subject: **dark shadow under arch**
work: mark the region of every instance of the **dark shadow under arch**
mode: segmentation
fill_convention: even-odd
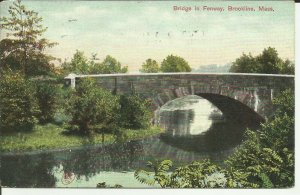
[[[195,95],[197,95],[205,99],[206,99],[218,108],[224,115],[228,120],[233,120],[237,122],[241,123],[250,128],[256,128],[260,125],[259,124],[265,121],[265,119],[256,112],[253,109],[237,100],[234,99],[230,97],[217,94],[207,93],[199,93]],[[253,124],[253,121],[256,121],[255,124]]]
[[[197,135],[177,136],[173,136],[167,132],[160,135],[161,140],[168,144],[186,151],[203,152],[218,152],[232,149],[238,145],[242,142],[244,132],[247,128],[254,129],[258,129],[261,123],[264,122],[264,118],[257,113],[252,109],[246,105],[239,101],[229,97],[217,94],[203,93],[198,93],[200,94],[195,94],[207,100],[217,107],[223,114],[226,121],[230,121],[230,123],[213,123],[207,132]]]

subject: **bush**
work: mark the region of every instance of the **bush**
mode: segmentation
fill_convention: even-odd
[[[274,99],[274,103],[277,107],[275,113],[275,117],[271,120],[264,123],[258,131],[254,131],[248,130],[246,133],[246,140],[242,145],[226,162],[229,167],[236,172],[242,173],[246,175],[246,180],[254,185],[251,187],[290,187],[294,185],[294,94],[292,90],[286,90],[278,97]]]
[[[279,117],[280,116],[286,115],[290,117],[294,118],[295,110],[295,97],[294,90],[290,89],[286,89],[288,90],[285,90],[276,98],[272,101],[276,108],[276,110],[275,115]]]
[[[150,125],[152,114],[151,110],[149,109],[150,107],[150,102],[146,100],[144,100],[137,95],[131,95],[129,96],[125,95],[120,96],[121,114],[120,122],[122,127],[134,129],[141,129],[148,128]]]
[[[82,133],[87,134],[93,131],[103,131],[113,126],[117,123],[119,108],[118,97],[113,95],[109,92],[96,86],[93,80],[89,78],[84,79],[80,80],[75,91],[72,93],[67,110],[70,114],[72,118],[69,123],[71,130],[76,130]]]
[[[62,85],[64,84],[59,84],[59,87],[57,87],[57,96],[56,101],[57,107],[56,105],[56,110],[53,121],[55,122],[53,123],[59,124],[59,125],[68,123],[71,119],[71,118],[70,114],[66,112],[66,108],[68,107],[69,98],[70,99],[73,92],[73,89],[69,87],[65,86]]]
[[[227,171],[216,165],[210,162],[209,160],[195,161],[190,164],[183,166],[177,167],[172,171],[173,162],[169,160],[151,162],[147,162],[147,166],[150,171],[141,169],[135,171],[134,175],[137,180],[143,183],[150,185],[159,184],[163,188],[209,188],[232,187],[240,187],[240,183],[236,181],[229,175]]]
[[[38,116],[40,123],[45,123],[53,121],[55,113],[57,108],[57,104],[58,88],[56,84],[51,83],[48,81],[44,81],[40,82],[36,82],[35,84],[36,90],[36,96],[38,103],[38,107],[39,105],[40,112]]]
[[[34,95],[35,93],[33,85],[27,80],[18,72],[12,72],[11,70],[7,70],[0,73],[1,77],[0,82],[0,127],[1,131],[19,130],[22,131],[32,129],[33,125],[37,122],[36,116],[39,112],[36,100]]]
[[[236,175],[244,175],[244,180],[242,184],[245,187],[260,187],[264,188],[269,187],[275,187],[280,188],[285,187],[289,187],[293,186],[294,182],[294,156],[293,151],[289,150],[286,148],[282,148],[275,150],[269,147],[264,146],[261,139],[259,138],[259,134],[256,132],[248,130],[247,132],[247,139],[239,149],[231,156],[230,156],[226,162],[228,168]]]

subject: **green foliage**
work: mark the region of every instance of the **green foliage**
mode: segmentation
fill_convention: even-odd
[[[134,176],[137,180],[148,185],[153,185],[156,183],[157,183],[162,187],[169,187],[170,185],[171,180],[170,179],[170,175],[167,171],[172,167],[172,161],[168,160],[165,160],[161,162],[157,161],[153,162],[149,162],[147,163],[147,167],[150,168],[150,171],[139,169],[135,171]]]
[[[294,133],[295,119],[294,117],[295,113],[295,99],[294,91],[290,89],[286,89],[288,90],[282,91],[280,95],[273,100],[273,104],[275,105],[276,109],[273,119],[263,124],[259,131],[261,142],[266,147],[272,148],[274,150],[279,150],[283,148],[287,148],[290,150],[294,150],[294,139],[295,131]]]
[[[270,148],[257,147],[253,147],[253,144],[258,144],[255,142],[251,143],[250,142],[244,145],[233,155],[226,161],[227,166],[229,166],[232,170],[232,171],[241,173],[245,175],[244,182],[241,184],[245,187],[265,187],[271,186],[278,187],[291,187],[293,184],[294,170],[294,166],[293,153],[286,148],[280,151],[275,151]],[[266,181],[268,181],[268,185],[266,186]]]
[[[172,187],[189,188],[206,188],[221,187],[225,187],[227,181],[223,172],[221,168],[216,165],[212,164],[209,160],[203,160],[205,161],[198,162],[194,162],[188,165],[181,167],[178,168],[173,172],[171,177],[173,185]]]
[[[237,187],[237,183],[231,179],[225,178],[228,176],[227,172],[218,166],[212,163],[208,160],[204,160],[200,162],[195,161],[188,165],[176,168],[172,172],[170,169],[173,163],[169,160],[165,160],[161,162],[148,162],[147,166],[151,169],[149,171],[141,169],[137,170],[134,175],[137,180],[143,183],[150,185],[159,184],[163,188],[207,188],[230,187]]]
[[[115,113],[119,113],[119,100],[117,96],[113,96],[110,92],[100,88],[96,86],[94,81],[90,78],[86,78],[79,81],[76,89],[71,96],[69,103],[70,106],[68,107],[67,111],[72,117],[70,123],[70,127],[72,130],[76,130],[82,133],[89,133],[92,131],[108,129],[113,127],[117,122],[118,115]]]
[[[64,74],[66,75],[70,73],[81,74],[107,74],[120,73],[124,73],[128,72],[128,67],[126,66],[122,67],[120,62],[119,62],[114,58],[108,55],[104,60],[102,63],[96,62],[96,54],[93,55],[91,60],[90,60],[86,57],[82,51],[76,50],[76,52],[73,56],[70,62],[65,61],[65,62],[61,64],[62,69]]]
[[[264,173],[260,173],[262,174],[259,174],[259,176],[262,182],[262,187],[265,188],[274,188],[274,186],[272,182],[268,176]]]
[[[275,74],[280,72],[280,64],[284,63],[283,62],[282,59],[279,58],[277,51],[273,48],[269,47],[269,48],[263,50],[262,54],[258,55],[256,58],[259,65],[259,71],[262,73],[266,73]]]
[[[84,52],[77,50],[76,51],[72,58],[70,62],[65,62],[62,64],[62,68],[64,72],[68,74],[68,73],[83,74],[89,74],[91,66],[90,68],[90,65],[88,59],[85,57]]]
[[[169,55],[166,59],[164,59],[161,65],[161,71],[164,72],[191,72],[191,68],[188,63],[187,61],[186,61],[182,58],[178,56]]]
[[[103,138],[101,134],[95,133],[94,132],[93,137],[87,136],[83,136],[72,133],[68,134],[63,126],[59,126],[51,123],[44,125],[36,124],[30,133],[26,132],[18,132],[1,134],[0,139],[0,152],[14,152],[33,151],[38,150],[61,149],[65,149],[73,147],[79,147],[95,145],[108,144],[120,143],[115,135],[111,133],[106,133],[104,144],[103,142]],[[144,131],[140,131],[128,129],[122,129],[125,139],[121,141],[125,142],[131,140],[144,139],[155,135],[159,135],[163,130],[157,127],[152,127]]]
[[[292,90],[286,90],[278,97],[273,100],[277,108],[274,119],[271,120],[264,123],[258,131],[254,131],[248,130],[246,133],[246,139],[240,148],[228,159],[226,163],[233,171],[242,173],[246,175],[246,186],[255,187],[290,187],[294,185],[294,95]]]
[[[295,99],[294,90],[288,89],[284,91],[272,101],[276,108],[275,114],[273,119],[269,121],[262,125],[261,129],[259,130],[261,142],[265,147],[269,147],[275,150],[279,150],[283,148],[287,148],[290,150],[294,150],[294,139],[295,131],[294,133],[295,121],[294,117],[295,113]]]
[[[119,63],[116,59],[109,55],[107,55],[105,59],[104,59],[102,63],[95,63],[92,69],[92,72],[90,73],[97,74],[107,74],[120,73],[124,73],[128,72],[128,67],[126,66],[122,67],[120,61]]]
[[[107,144],[120,143],[116,136],[112,133],[107,133],[103,136],[105,136],[104,143],[102,141],[103,139],[101,134],[95,133],[91,136],[84,136],[72,133],[67,132],[63,126],[59,126],[51,123],[44,125],[37,124],[30,133],[26,132],[21,132],[9,134],[1,134],[0,139],[0,152],[14,152],[33,151],[38,150],[61,149],[65,149],[73,147],[78,147],[94,145]],[[161,129],[157,127],[152,127],[146,130],[138,130],[122,129],[123,137],[123,142],[127,142],[131,140],[142,139],[156,135],[161,134]]]
[[[285,115],[281,117],[276,117],[272,120],[264,124],[263,123],[261,128],[259,131],[260,137],[262,144],[263,145],[277,151],[283,148],[287,148],[292,150],[294,147],[294,118],[287,116],[289,115]]]
[[[259,72],[259,68],[257,62],[256,63],[256,58],[254,57],[250,54],[249,55],[243,54],[240,58],[236,59],[235,63],[234,61],[229,71],[231,72],[242,73],[255,73]]]
[[[148,128],[150,125],[152,114],[151,110],[149,109],[150,107],[150,103],[148,100],[144,100],[137,95],[133,94],[134,95],[122,95],[120,98],[120,103],[121,107],[120,114],[120,124],[122,127],[135,129],[139,129]]]
[[[294,92],[292,89],[288,89],[284,91],[283,91],[280,96],[279,96],[273,100],[273,104],[275,105],[276,109],[276,116],[281,116],[286,115],[290,117],[294,117],[295,111],[295,97]]]
[[[151,59],[147,59],[146,62],[145,61],[142,65],[142,69],[140,69],[141,72],[146,73],[156,73],[160,71],[160,69],[159,65],[156,61]]]
[[[35,83],[35,87],[36,91],[35,96],[36,96],[40,112],[38,116],[40,123],[45,123],[53,121],[57,108],[58,104],[57,105],[58,90],[58,86],[50,81],[44,81],[36,80]]]
[[[1,40],[0,43],[1,54],[0,55],[0,68],[9,68],[13,70],[21,71],[24,75],[28,76],[32,76],[49,74],[53,74],[54,66],[51,61],[56,59],[51,56],[44,53],[45,49],[53,47],[57,43],[52,43],[44,38],[40,38],[47,29],[41,26],[42,18],[38,16],[38,13],[31,10],[28,10],[25,6],[21,4],[21,0],[17,0],[8,8],[9,17],[0,17],[0,23],[1,29],[4,29],[8,31],[7,38]]]
[[[0,72],[1,79],[0,80],[0,129],[3,133],[3,131],[17,130],[22,131],[31,129],[36,122],[37,122],[36,117],[37,113],[39,112],[35,97],[34,96],[35,93],[34,88],[31,83],[27,80],[25,80],[23,76],[19,73],[8,70],[9,71]]]
[[[256,153],[252,152],[249,148],[244,147],[226,161],[227,167],[222,168],[212,163],[208,160],[204,160],[199,162],[194,162],[185,166],[178,167],[171,171],[172,163],[170,160],[165,160],[161,162],[148,163],[147,165],[151,170],[145,170],[141,169],[137,170],[134,175],[136,179],[142,183],[150,185],[158,184],[164,188],[219,188],[256,188],[261,187],[265,188],[280,187],[290,187],[293,182],[293,173],[294,169],[292,168],[294,164],[293,155],[286,149],[282,150],[284,155],[280,155],[269,148],[263,148],[261,151],[256,149]]]
[[[279,69],[281,74],[290,74],[294,75],[295,73],[295,64],[288,59],[287,58],[284,62],[279,64]]]
[[[294,65],[291,61],[287,60],[283,60],[278,56],[278,52],[275,48],[267,47],[269,48],[263,50],[262,54],[258,55],[259,56],[254,57],[250,54],[248,55],[244,54],[233,63],[230,69],[230,72],[243,73],[256,73],[277,74],[294,74]]]

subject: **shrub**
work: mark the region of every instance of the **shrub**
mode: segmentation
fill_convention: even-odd
[[[245,173],[247,182],[253,184],[253,187],[290,187],[294,185],[294,93],[290,90],[285,90],[281,95],[274,99],[274,103],[277,107],[275,113],[275,117],[271,120],[264,123],[258,131],[246,130],[246,140],[236,152],[228,159],[226,163],[234,172]]]
[[[45,123],[53,121],[54,117],[57,107],[57,103],[58,89],[57,85],[48,81],[43,81],[41,82],[37,82],[35,83],[36,91],[36,96],[38,103],[38,107],[39,105],[40,112],[38,116],[40,123]]]
[[[64,84],[59,84],[59,87],[57,87],[56,110],[54,117],[54,123],[62,125],[60,124],[63,124],[68,123],[71,119],[71,118],[70,114],[66,112],[66,108],[68,107],[68,103],[71,96],[73,92],[73,89],[69,87],[65,86],[62,85]]]
[[[122,95],[120,98],[121,112],[120,117],[121,115],[120,122],[122,127],[134,129],[141,129],[148,128],[150,125],[152,114],[151,110],[148,108],[150,108],[150,104],[148,100],[144,100],[137,95],[132,95],[126,96],[128,95]]]
[[[295,110],[295,97],[294,90],[290,89],[286,89],[288,90],[285,90],[277,97],[272,101],[276,108],[276,112],[275,113],[276,116],[281,116],[286,115],[294,118]]]
[[[102,132],[110,127],[114,126],[117,122],[118,115],[119,109],[118,97],[113,95],[109,92],[96,86],[93,80],[89,78],[83,78],[78,84],[76,90],[72,93],[67,111],[69,112],[72,118],[69,123],[71,130],[76,130],[82,133],[87,134],[93,131],[101,130]]]
[[[0,82],[0,127],[1,131],[8,130],[6,131],[14,130],[18,130],[22,131],[31,129],[37,121],[36,116],[39,112],[36,100],[34,95],[35,93],[34,88],[30,82],[24,78],[21,74],[17,72],[12,72],[11,70],[7,70],[0,73],[1,77]]]
[[[239,183],[234,180],[228,173],[228,172],[217,165],[213,164],[209,160],[195,161],[190,164],[183,166],[177,167],[172,171],[173,162],[169,160],[164,160],[162,161],[148,162],[147,165],[148,169],[150,168],[150,170],[145,170],[141,169],[135,171],[134,175],[137,180],[143,183],[150,185],[159,184],[163,188],[209,188],[232,187],[239,187]]]

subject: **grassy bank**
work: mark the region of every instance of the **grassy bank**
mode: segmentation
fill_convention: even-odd
[[[67,135],[64,134],[65,130],[61,127],[53,124],[48,124],[43,126],[38,125],[30,132],[26,133],[22,133],[2,134],[0,137],[0,152],[13,152],[32,151],[36,150],[49,149],[61,149],[79,146],[85,146],[99,144],[110,144],[116,142],[116,136],[109,134],[105,134],[104,143],[102,143],[102,134],[94,134],[91,136]],[[161,133],[161,129],[158,127],[151,127],[150,129],[144,130],[136,130],[124,129],[123,132],[124,132],[123,136],[125,139],[125,141],[144,138],[152,136]]]

